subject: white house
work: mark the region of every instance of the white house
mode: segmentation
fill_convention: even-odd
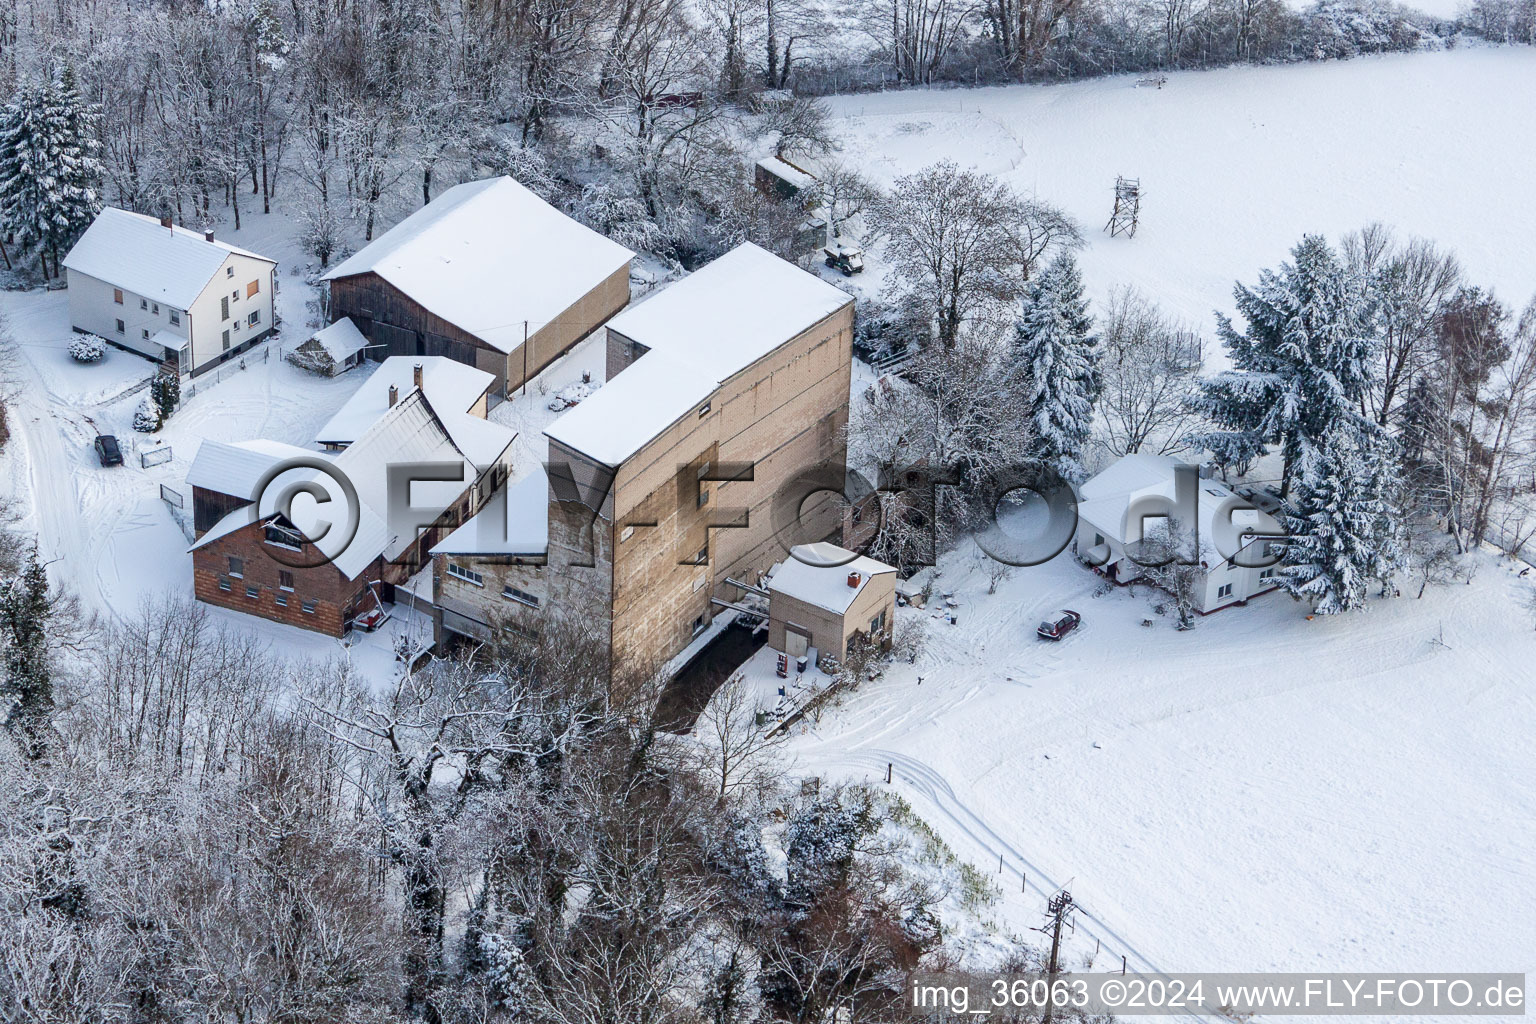
[[[1282,525],[1217,480],[1201,478],[1192,466],[1181,481],[1175,471],[1180,462],[1167,456],[1136,454],[1124,456],[1081,486],[1074,549],[1078,556],[1118,583],[1130,582],[1143,575],[1144,569],[1127,555],[1158,518],[1177,519],[1193,518],[1198,534],[1202,581],[1196,606],[1202,614],[1245,601],[1278,587],[1276,567],[1266,564],[1266,537],[1284,537]],[[1180,510],[1196,509],[1192,516]],[[1182,481],[1185,493],[1178,493]]]
[[[113,344],[176,368],[180,373],[196,375],[244,351],[272,331],[277,262],[213,238],[213,232],[197,232],[154,218],[110,207],[104,209],[64,259],[67,275],[71,324],[76,331],[98,335]]]

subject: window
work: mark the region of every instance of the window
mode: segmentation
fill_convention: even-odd
[[[226,266],[226,278],[233,278],[234,274],[234,266]]]
[[[707,542],[700,548],[695,557],[696,564],[707,564],[708,560],[708,546]]]
[[[1104,543],[1104,537],[1100,534],[1096,533],[1094,539],[1094,546],[1102,546]]]
[[[700,487],[698,494],[696,507],[701,508],[708,504],[710,497],[710,492],[706,489]]]
[[[114,300],[115,304],[124,305],[124,292],[120,289],[113,289]]]
[[[1259,577],[1260,581],[1271,580],[1275,577],[1275,569],[1272,567],[1264,569],[1260,572]]]
[[[710,413],[712,403],[707,402],[702,406],[701,406],[698,412],[698,418],[703,418]]]
[[[1225,598],[1231,596],[1233,589],[1233,585],[1229,583],[1221,586],[1218,590],[1218,598]]]
[[[158,303],[151,303],[151,312],[155,315],[159,315],[160,309]]]
[[[125,333],[125,322],[121,319],[116,319],[115,324],[115,328],[117,333],[121,334]]]
[[[692,622],[692,635],[696,636],[705,630],[708,625],[708,621],[707,614],[701,614]]]
[[[220,576],[218,582],[218,587],[221,591],[228,592],[232,591],[232,585],[230,580],[226,577]]]
[[[278,607],[287,607],[289,602],[288,594],[280,592],[275,595],[275,602]]]
[[[245,589],[245,594],[247,598],[254,599],[259,597],[259,587],[255,585],[247,585]]]
[[[240,297],[240,293],[238,289],[237,289],[231,293],[231,301],[238,301]]]
[[[301,609],[304,614],[314,614],[316,609],[316,601],[312,599],[310,600],[306,600],[301,603]]]
[[[141,329],[141,334],[142,338],[146,340],[150,338],[150,331],[146,328]]]
[[[147,299],[141,298],[140,302],[140,306],[141,310],[149,310],[149,303]]]
[[[258,294],[260,290],[259,285],[259,280],[254,280],[249,282],[246,288],[246,297],[249,298]]]
[[[284,570],[280,570],[278,574],[279,578],[279,586],[281,590],[292,592],[294,589],[294,581],[291,571]]]
[[[870,621],[870,632],[872,635],[882,633],[885,628],[885,612],[883,609],[880,614]]]
[[[540,601],[538,597],[520,589],[514,587],[509,584],[504,587],[502,596],[506,599],[521,603],[535,608],[539,607]]]
[[[457,563],[448,562],[447,567],[447,574],[476,586],[484,586],[482,574]]]
[[[169,321],[172,325],[181,325],[181,314],[178,310],[172,309],[168,309]]]
[[[230,316],[229,303],[229,299],[227,298],[221,297],[221,320],[228,320]]]
[[[261,319],[260,310],[254,310],[249,313],[247,320],[248,325],[253,327],[260,323]]]
[[[273,521],[267,523],[264,529],[264,539],[266,543],[294,550],[301,550],[303,546],[303,538],[296,530]]]
[[[230,347],[230,331],[226,329],[222,331],[222,348],[227,351]]]
[[[237,578],[243,578],[243,558],[229,555],[228,559],[230,575]]]

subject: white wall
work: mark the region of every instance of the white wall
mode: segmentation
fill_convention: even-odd
[[[194,369],[218,361],[224,354],[223,331],[230,331],[230,351],[271,330],[273,323],[273,297],[275,270],[273,264],[232,252],[190,309]],[[254,296],[246,298],[247,285],[252,281],[259,282],[259,292]],[[247,319],[252,310],[259,312],[260,320],[256,326],[248,326]],[[228,320],[223,317],[221,298],[230,298]]]
[[[182,311],[182,323],[179,327],[169,323],[170,308],[161,302],[156,313],[154,302],[149,309],[141,309],[141,296],[125,291],[123,304],[119,305],[114,300],[114,285],[70,269],[67,274],[71,326],[97,335],[158,360],[164,357],[164,348],[143,338],[142,332],[147,329],[151,336],[162,330],[168,330],[185,339],[187,326],[186,311]],[[116,330],[116,319],[123,320],[125,329],[121,333]]]
[[[232,252],[188,310],[181,310],[181,325],[170,324],[170,305],[152,300],[148,309],[141,308],[142,296],[123,290],[124,303],[116,304],[113,284],[71,270],[67,270],[71,326],[93,333],[158,360],[164,357],[163,347],[142,337],[146,329],[151,336],[166,329],[185,341],[190,336],[192,351],[192,365],[180,367],[183,373],[217,362],[224,354],[223,331],[230,331],[230,352],[273,329],[275,267],[271,263]],[[258,294],[247,298],[247,287],[251,281],[258,282]],[[224,319],[221,298],[229,298],[229,317]],[[252,327],[247,320],[253,311],[259,314],[259,322]],[[116,330],[116,319],[124,320],[124,331]]]

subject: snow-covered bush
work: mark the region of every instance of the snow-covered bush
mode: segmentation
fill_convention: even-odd
[[[558,412],[577,405],[597,390],[597,386],[587,381],[580,381],[567,385],[556,392],[554,397],[548,402],[548,409]]]
[[[179,405],[180,399],[180,377],[175,373],[162,370],[151,380],[150,395],[159,412],[161,421],[169,418]]]
[[[138,405],[133,418],[133,427],[136,431],[144,433],[152,433],[158,431],[162,424],[163,418],[160,410],[152,395],[146,394]]]
[[[80,363],[92,363],[100,361],[106,355],[107,345],[106,341],[95,334],[78,334],[71,340],[68,350],[71,358]]]

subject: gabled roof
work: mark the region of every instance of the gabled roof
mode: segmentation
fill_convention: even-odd
[[[230,443],[204,439],[201,443],[185,479],[189,485],[253,501],[254,491],[262,476],[277,462],[296,457],[328,457],[322,453],[277,441],[255,440]]]
[[[510,352],[523,342],[525,332],[534,333],[562,314],[594,288],[628,264],[634,253],[563,214],[508,176],[461,184],[448,190],[326,274],[325,281],[374,272],[429,311],[501,351]]]
[[[751,243],[746,243],[608,322],[608,329],[650,349],[586,400],[554,421],[545,432],[548,436],[608,466],[618,466],[680,418],[694,411],[720,384],[796,336],[853,302],[852,296]]]
[[[397,388],[397,402],[414,390],[415,365],[421,365],[426,399],[455,444],[472,463],[483,469],[497,462],[516,436],[514,431],[467,412],[495,383],[494,375],[445,357],[389,357],[370,374],[335,415],[315,435],[316,444],[351,445],[389,411],[389,387]]]
[[[370,343],[349,317],[344,317],[319,330],[312,337],[328,355],[338,362],[342,361],[367,347]]]
[[[1175,467],[1180,463],[1172,457],[1142,454],[1126,455],[1080,486],[1083,498],[1076,507],[1078,517],[1118,544],[1125,544],[1128,536],[1138,534],[1130,522],[1131,503],[1150,496],[1160,496],[1172,502],[1176,495]],[[1285,531],[1273,517],[1257,509],[1219,480],[1202,478],[1197,481],[1198,517],[1196,528],[1203,548],[1214,541],[1219,518],[1230,514],[1230,522],[1241,531],[1251,529],[1262,534],[1281,536]]]
[[[221,241],[206,241],[204,234],[181,227],[165,228],[157,218],[106,206],[66,256],[63,266],[130,292],[183,310],[190,306],[203,291],[232,252],[276,265],[274,260]]]
[[[767,586],[768,590],[838,614],[844,614],[874,576],[897,572],[894,567],[827,542],[796,546],[789,557],[773,571]],[[848,586],[848,577],[856,572],[860,575],[856,586]]]
[[[485,507],[432,549],[433,554],[458,555],[477,555],[536,556],[546,554],[548,549],[548,515],[549,489],[547,476],[542,466],[535,465],[532,471],[518,480],[508,483]]]

